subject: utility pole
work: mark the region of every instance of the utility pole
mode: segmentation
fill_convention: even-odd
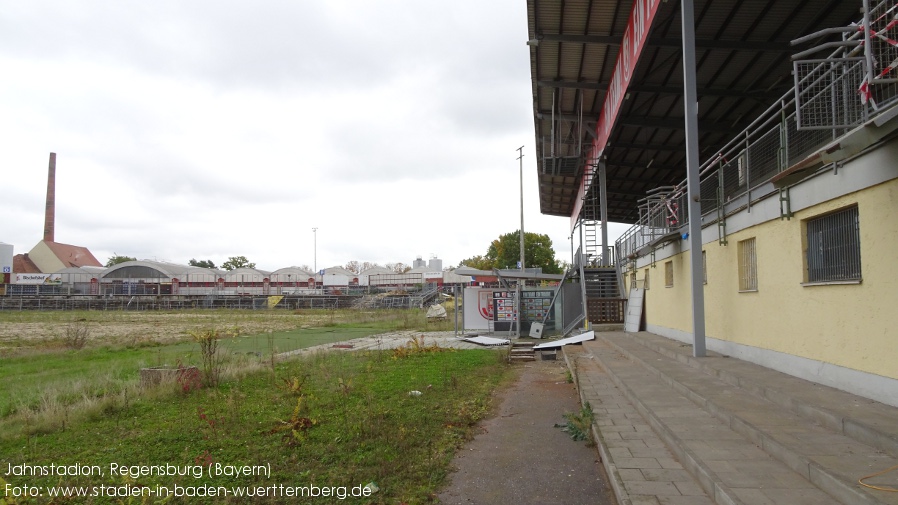
[[[520,167],[520,217],[521,221],[520,230],[520,266],[522,273],[525,269],[524,234],[524,208],[523,185],[523,171],[522,160],[524,155],[522,151],[524,147],[523,145],[517,149],[520,153],[518,158]]]
[[[313,267],[315,271],[315,275],[319,274],[318,273],[317,264],[317,227],[312,227],[313,235],[314,253]]]

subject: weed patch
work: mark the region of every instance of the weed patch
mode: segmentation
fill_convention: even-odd
[[[565,413],[564,416],[567,422],[564,428],[573,440],[578,441],[587,441],[587,445],[591,445],[594,443],[592,437],[592,426],[594,422],[594,414],[590,404],[587,400],[583,405],[578,413]]]
[[[81,349],[86,345],[90,332],[88,325],[84,322],[80,321],[69,324],[65,329],[64,343],[67,348],[76,350]]]

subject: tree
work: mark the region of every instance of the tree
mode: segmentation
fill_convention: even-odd
[[[386,264],[386,268],[398,274],[406,273],[407,271],[411,270],[411,267],[401,262],[391,263]]]
[[[118,264],[129,261],[136,261],[136,258],[127,256],[119,255],[114,252],[112,256],[107,260],[106,267],[111,267]]]
[[[344,268],[354,273],[358,274],[367,270],[374,267],[379,266],[376,262],[372,262],[366,261],[361,262],[354,260],[347,262]]]
[[[234,270],[240,268],[248,268],[253,269],[256,267],[255,263],[249,262],[245,256],[238,256],[234,257],[229,257],[228,260],[221,265],[221,268],[227,271]]]
[[[379,264],[375,262],[364,261],[363,263],[362,261],[360,268],[360,272],[362,272],[370,269],[379,266]]]
[[[190,259],[188,263],[189,266],[202,267],[200,268],[216,269],[215,263],[210,260],[204,260],[198,261],[194,259]]]
[[[481,255],[476,255],[476,256],[460,261],[459,267],[465,266],[476,269],[483,270],[491,270],[493,267],[491,261]]]
[[[552,242],[548,235],[525,232],[524,237],[525,263],[527,267],[531,268],[535,267],[542,268],[543,273],[549,273],[554,274],[561,273],[561,269],[555,257],[555,252],[552,246]],[[517,264],[520,260],[520,231],[518,230],[501,236],[492,242],[488,249],[485,257],[491,264],[493,268],[502,269],[512,269],[517,268]]]

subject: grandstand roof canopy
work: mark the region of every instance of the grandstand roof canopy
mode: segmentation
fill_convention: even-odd
[[[534,116],[538,162],[540,205],[542,214],[572,216],[587,158],[596,135],[596,127],[634,4],[634,0],[527,0]],[[814,40],[795,48],[789,41],[822,29],[847,25],[860,20],[861,0],[695,0],[697,84],[700,162],[712,159],[720,149],[792,88],[790,55],[816,44]],[[637,201],[658,186],[679,184],[686,176],[680,1],[660,1],[646,43],[636,65],[603,153],[607,158],[607,200],[610,222],[634,223],[638,218]],[[584,220],[600,218],[588,209],[579,214]]]

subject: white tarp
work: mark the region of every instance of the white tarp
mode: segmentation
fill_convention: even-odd
[[[589,331],[582,334],[535,346],[532,348],[535,350],[547,349],[560,347],[564,345],[578,343],[595,339],[594,331]]]
[[[489,346],[507,345],[510,341],[507,339],[503,339],[491,337],[481,336],[477,336],[473,337],[468,337],[461,339],[463,340],[482,345]]]

